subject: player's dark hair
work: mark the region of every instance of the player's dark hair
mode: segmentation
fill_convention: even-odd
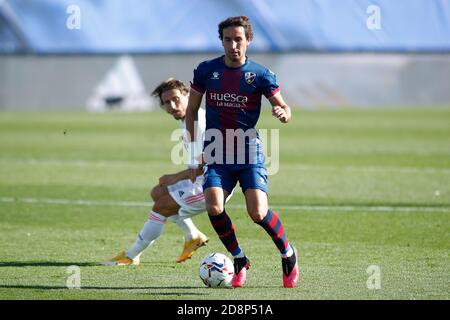
[[[219,36],[220,40],[223,40],[223,30],[228,27],[233,26],[238,27],[242,27],[244,28],[246,37],[249,42],[253,39],[253,33],[252,26],[248,17],[244,16],[237,16],[235,17],[230,17],[220,23],[218,27]]]
[[[161,97],[164,92],[170,90],[174,89],[178,89],[183,95],[187,95],[189,92],[189,90],[182,81],[177,80],[172,78],[170,78],[161,83],[153,90],[152,95],[153,96],[159,98],[160,103],[161,107],[165,103],[163,102]]]

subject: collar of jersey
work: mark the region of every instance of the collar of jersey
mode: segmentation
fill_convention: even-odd
[[[225,64],[225,55],[222,55],[221,58],[224,68],[234,70],[239,69],[245,66],[245,64],[246,66],[249,60],[247,55],[246,58],[246,59],[244,64],[240,66],[236,67],[230,67]]]

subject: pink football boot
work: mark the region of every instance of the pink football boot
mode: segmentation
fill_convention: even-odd
[[[300,277],[299,274],[300,274],[298,264],[297,251],[294,247],[294,255],[289,258],[282,258],[282,268],[283,272],[282,276],[283,280],[283,286],[286,288],[295,288]],[[293,260],[295,259],[295,263],[290,272],[291,273],[288,272],[290,268],[289,267],[289,263],[292,267]]]
[[[240,269],[240,271],[236,274],[235,272],[234,274],[231,282],[232,286],[236,288],[238,287],[242,287],[244,284],[246,280],[246,271],[250,266],[250,261],[246,258],[248,257],[245,257],[241,258],[235,258],[234,261],[234,267],[235,271]]]

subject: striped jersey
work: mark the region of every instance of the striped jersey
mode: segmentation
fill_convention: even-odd
[[[262,95],[269,99],[280,90],[276,80],[276,75],[269,69],[247,58],[245,63],[238,67],[229,67],[225,65],[224,56],[200,63],[194,71],[194,77],[190,87],[197,92],[205,95],[206,127],[207,132],[213,129],[222,133],[223,155],[224,162],[227,153],[234,152],[234,162],[238,154],[245,154],[246,164],[249,160],[249,155],[254,149],[257,154],[262,153],[258,134],[255,128],[260,115]],[[245,137],[245,143],[236,143],[236,139],[226,139],[228,128],[235,131],[240,129],[244,132],[255,132]],[[207,133],[204,144],[204,152],[213,139],[208,139]]]

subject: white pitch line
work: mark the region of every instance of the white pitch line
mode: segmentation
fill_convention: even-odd
[[[135,165],[144,166],[158,166],[160,165],[149,162],[139,162],[123,161],[119,160],[115,161],[107,160],[71,160],[49,159],[20,159],[14,160],[0,159],[0,164],[26,165],[57,166],[64,166],[87,167],[91,166],[98,167],[104,167],[127,166],[137,166]]]
[[[394,166],[370,166],[365,165],[357,166],[344,166],[322,165],[305,164],[295,163],[280,163],[281,169],[284,168],[310,171],[311,170],[320,170],[364,172],[383,172],[410,173],[439,174],[450,174],[450,168],[424,167]],[[18,159],[12,160],[4,159],[0,159],[0,164],[31,165],[50,165],[71,166],[86,167],[90,166],[101,167],[130,166],[161,166],[157,164],[149,162],[134,162],[123,160],[112,161],[110,160],[72,160],[50,159]]]
[[[435,213],[440,212],[445,213],[450,212],[450,207],[401,206],[362,206],[340,205],[327,206],[325,205],[299,205],[277,204],[272,204],[271,207],[285,210],[308,211],[333,211],[356,212],[362,212],[366,211],[371,212],[424,212]],[[153,202],[121,201],[95,200],[82,200],[62,199],[40,198],[24,198],[0,197],[0,203],[16,203],[39,204],[64,205],[106,206],[133,207],[143,207],[148,208],[152,206]],[[228,205],[229,208],[236,209],[245,209],[245,205]]]
[[[42,204],[67,205],[75,205],[98,206],[113,206],[136,207],[147,207],[152,205],[152,202],[142,202],[122,201],[88,200],[83,200],[61,199],[39,198],[20,198],[4,197],[0,197],[0,202],[6,202],[10,203],[17,202],[21,203]]]
[[[415,173],[438,174],[450,174],[450,168],[420,167],[394,166],[342,166],[320,165],[289,164],[281,164],[282,167],[284,165],[290,168],[288,169],[309,170],[321,170],[342,171],[377,172],[390,172],[392,171],[396,173]]]

